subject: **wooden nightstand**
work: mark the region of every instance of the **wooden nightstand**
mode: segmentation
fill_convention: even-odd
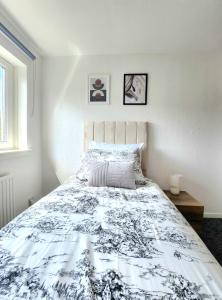
[[[179,195],[174,195],[170,193],[172,192],[164,190],[166,191],[164,191],[168,197],[175,205],[177,208],[187,220],[199,235],[200,234],[202,230],[203,216],[204,210],[204,206],[202,202],[194,198],[186,192],[185,191],[181,191]]]

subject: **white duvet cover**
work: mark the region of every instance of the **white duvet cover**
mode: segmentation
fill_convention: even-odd
[[[71,181],[57,189],[20,215],[0,231],[0,299],[81,299],[87,300],[102,299],[106,300],[117,299],[159,299],[163,300],[178,299],[188,300],[213,299],[222,299],[222,269],[198,236],[183,217],[156,184],[150,183],[135,190],[112,188],[103,188],[87,187],[84,183]]]

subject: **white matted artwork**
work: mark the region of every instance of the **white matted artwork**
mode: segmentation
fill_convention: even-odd
[[[110,78],[109,74],[89,74],[88,77],[88,103],[91,104],[109,104],[109,84]]]
[[[148,74],[146,73],[138,73],[136,74],[124,74],[124,83],[123,100],[123,104],[126,105],[146,105],[147,103],[147,90]]]

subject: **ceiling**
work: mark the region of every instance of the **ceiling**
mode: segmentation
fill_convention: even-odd
[[[52,56],[60,56],[82,54],[128,54],[151,53],[176,53],[217,52],[222,51],[222,0],[0,0],[2,7],[14,20],[33,40],[41,50],[43,55]]]

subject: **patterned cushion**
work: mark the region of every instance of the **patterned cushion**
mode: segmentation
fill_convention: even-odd
[[[121,188],[135,189],[136,187],[135,183],[134,162],[129,162],[121,161],[117,162],[111,161],[106,161],[102,162],[97,161],[92,164],[89,170],[89,174],[88,183],[89,186],[101,186],[99,187],[105,186],[109,186]]]
[[[76,175],[77,178],[81,180],[87,181],[89,177],[89,169],[92,164],[96,161],[103,161],[101,162],[108,161],[114,161],[118,162],[119,161],[134,162],[134,167],[135,177],[136,183],[137,185],[146,184],[146,180],[142,174],[140,153],[137,151],[136,153],[125,151],[109,151],[93,149],[89,149],[85,154],[82,160],[81,166]]]

